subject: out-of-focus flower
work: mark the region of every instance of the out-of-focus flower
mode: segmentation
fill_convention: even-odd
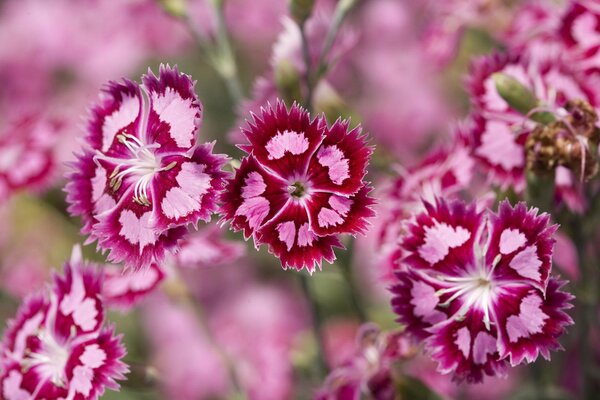
[[[401,333],[393,332],[382,332],[373,324],[364,324],[357,333],[355,355],[349,361],[335,369],[328,375],[323,388],[319,390],[314,399],[319,400],[335,400],[339,399],[352,400],[359,400],[364,395],[369,395],[373,398],[381,400],[394,399],[395,388],[391,371],[392,363],[413,354],[413,348],[407,337]]]
[[[575,67],[585,71],[600,71],[598,67],[598,63],[600,59],[600,26],[598,22],[600,19],[600,6],[596,0],[571,0],[567,11],[563,17],[559,32],[560,37],[564,45],[568,52],[568,57],[577,61],[574,65]]]
[[[129,368],[120,361],[126,353],[120,337],[114,335],[113,328],[104,326],[104,311],[101,295],[101,276],[95,266],[87,265],[82,261],[80,251],[76,248],[70,261],[65,267],[65,277],[55,276],[50,291],[27,298],[19,310],[17,317],[10,323],[2,342],[0,386],[2,397],[7,400],[19,400],[33,398],[55,399],[92,400],[98,399],[107,388],[117,390],[119,386],[115,381],[122,379]]]
[[[48,120],[38,117],[23,117],[3,129],[0,135],[0,201],[4,200],[16,191],[24,189],[34,190],[44,188],[51,180],[54,175],[56,164],[54,154],[54,147],[61,125],[59,121]]]
[[[199,220],[209,221],[216,208],[216,195],[220,191],[225,174],[221,169],[226,160],[225,156],[212,154],[213,144],[199,144],[196,137],[201,114],[201,106],[193,88],[194,84],[190,77],[173,68],[161,66],[158,78],[151,73],[142,77],[143,86],[125,79],[122,83],[111,82],[104,90],[101,100],[92,110],[88,126],[87,145],[78,155],[66,188],[70,212],[83,218],[84,225],[82,232],[90,235],[89,241],[98,240],[99,249],[109,250],[108,260],[117,263],[123,261],[128,265],[138,268],[162,259],[167,249],[174,246],[187,230],[187,225],[196,225]]]
[[[486,171],[491,182],[503,189],[511,188],[520,193],[525,189],[525,178],[526,156],[524,147],[528,137],[537,125],[526,116],[513,109],[505,100],[498,91],[495,79],[496,72],[515,80],[534,95],[539,102],[538,108],[556,115],[559,119],[567,116],[569,100],[582,99],[594,106],[594,96],[589,84],[584,85],[580,77],[562,62],[530,63],[516,56],[503,54],[498,54],[477,59],[472,64],[467,85],[474,108],[471,118],[471,126],[468,140],[472,146],[473,156]],[[564,186],[572,171],[562,171],[557,176],[558,198],[564,198],[567,205],[575,207],[583,200],[576,201],[573,197],[577,192],[575,179],[570,180],[572,187]]]
[[[196,232],[189,233],[179,244],[179,250],[174,256],[176,266],[181,268],[188,269],[211,267],[231,263],[238,259],[245,254],[245,246],[239,242],[225,239],[221,230],[216,226],[209,226]]]
[[[163,282],[166,277],[166,273],[158,265],[153,263],[146,268],[139,270],[130,269],[125,271],[116,266],[108,265],[104,268],[104,282],[102,288],[102,296],[107,307],[114,307],[123,310],[129,310],[157,288]]]
[[[249,142],[239,147],[248,153],[237,170],[234,178],[230,179],[222,195],[222,207],[223,221],[231,220],[231,226],[235,231],[243,230],[246,238],[253,237],[256,245],[267,244],[270,252],[279,258],[284,268],[291,267],[300,270],[305,267],[312,273],[316,263],[320,268],[322,258],[331,263],[336,258],[332,247],[342,247],[337,235],[346,233],[353,234],[364,233],[368,225],[367,218],[374,216],[371,207],[373,199],[368,195],[371,189],[363,180],[371,152],[359,127],[349,131],[348,122],[338,120],[329,128],[323,116],[311,120],[308,113],[294,103],[289,112],[281,101],[275,107],[263,108],[260,115],[253,115],[253,119],[243,131]]]
[[[294,292],[282,286],[269,286],[262,284],[252,284],[243,289],[234,297],[228,299],[210,310],[210,324],[217,341],[234,362],[234,366],[241,388],[250,400],[275,400],[292,398],[294,387],[294,373],[291,361],[293,347],[299,334],[307,328],[307,309]],[[260,338],[261,345],[257,347],[257,338]]]
[[[142,309],[143,320],[152,350],[152,363],[160,377],[160,386],[167,398],[186,400],[206,399],[212,396],[223,397],[229,392],[229,383],[225,364],[200,324],[197,316],[191,308],[170,301],[161,295],[151,297]]]
[[[481,381],[485,375],[504,375],[507,366],[536,361],[539,354],[549,360],[550,351],[561,348],[557,340],[573,321],[563,310],[570,308],[573,297],[560,289],[566,283],[550,277],[554,227],[548,225],[548,214],[537,215],[537,209],[527,209],[523,202],[513,208],[506,200],[500,204],[498,214],[477,212],[474,205],[468,206],[460,202],[446,203],[440,199],[435,205],[426,204],[426,210],[417,216],[402,244],[405,254],[401,261],[403,269],[397,272],[398,283],[391,289],[394,295],[392,306],[409,333],[426,342],[426,349],[438,363],[440,372],[453,374],[454,380]]]

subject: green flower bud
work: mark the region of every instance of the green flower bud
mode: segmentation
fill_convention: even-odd
[[[312,12],[314,6],[315,0],[289,0],[289,5],[290,13],[293,19],[300,25],[304,23],[310,16]]]

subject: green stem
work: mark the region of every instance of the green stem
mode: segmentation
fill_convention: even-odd
[[[304,80],[307,92],[305,102],[305,106],[308,112],[312,112],[313,94],[315,83],[313,84],[310,52],[308,40],[306,34],[305,27],[305,23],[300,23],[299,28],[301,37],[303,58],[305,66]]]
[[[319,376],[325,376],[328,370],[326,361],[325,360],[325,347],[323,339],[322,330],[323,317],[316,299],[312,293],[310,288],[309,277],[303,273],[299,273],[301,288],[309,304],[312,321],[312,325],[313,331],[318,348],[318,353],[317,357],[318,365],[318,370]]]
[[[354,240],[352,240],[347,247],[347,251],[343,254],[347,255],[339,260],[338,264],[342,275],[346,283],[350,296],[350,300],[355,313],[362,323],[368,321],[368,316],[361,300],[361,295],[356,283],[351,264],[351,254],[354,254]]]
[[[244,98],[243,92],[238,73],[238,69],[227,28],[224,15],[224,2],[221,2],[221,4],[215,5],[215,12],[217,20],[217,34],[216,39],[218,48],[220,49],[221,63],[222,63],[217,69],[225,81],[230,95],[235,104],[239,104]]]

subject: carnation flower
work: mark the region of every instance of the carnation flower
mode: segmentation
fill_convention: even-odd
[[[600,59],[600,26],[598,22],[600,21],[600,6],[596,0],[575,0],[570,2],[569,8],[562,19],[562,23],[558,31],[561,40],[570,57],[577,60],[576,67],[586,71],[598,71],[598,62]]]
[[[115,308],[126,311],[132,308],[136,305],[149,294],[153,292],[166,279],[166,273],[156,264],[154,263],[146,268],[139,270],[130,269],[123,272],[118,266],[110,265],[104,267],[104,282],[102,288],[102,295],[106,306]]]
[[[338,399],[359,400],[365,396],[376,399],[393,399],[395,394],[394,382],[392,376],[392,366],[394,362],[409,356],[413,353],[413,347],[404,334],[397,332],[381,332],[377,326],[369,323],[362,326],[357,334],[355,355],[350,360],[334,370],[328,376],[323,386],[316,395],[315,400],[334,400]]]
[[[491,182],[504,190],[511,188],[520,194],[525,188],[525,171],[526,165],[525,142],[536,124],[527,117],[512,108],[498,93],[493,74],[502,73],[514,79],[527,88],[539,99],[541,108],[549,111],[561,118],[568,114],[565,108],[568,101],[574,99],[584,99],[594,105],[593,91],[569,68],[558,60],[541,63],[530,63],[513,55],[498,54],[479,58],[471,66],[468,85],[474,109],[470,119],[470,127],[467,140],[470,144],[475,159],[488,175]],[[571,171],[562,171],[557,176],[557,198],[565,201],[568,206],[575,210],[580,210],[583,199],[574,197],[578,195],[577,180],[570,177]],[[564,184],[571,181],[571,187]]]
[[[193,88],[194,84],[190,77],[173,68],[161,66],[158,78],[151,73],[142,77],[143,85],[126,80],[120,83],[111,82],[104,88],[99,103],[93,107],[88,125],[87,145],[77,156],[66,190],[71,213],[82,217],[84,224],[82,232],[90,235],[89,241],[97,240],[100,249],[109,251],[108,260],[117,263],[123,261],[129,266],[141,267],[162,259],[166,250],[173,246],[187,231],[186,225],[209,220],[216,207],[216,197],[225,175],[221,169],[227,157],[212,154],[213,144],[200,144],[197,140],[197,130],[201,115],[201,107]]]
[[[39,117],[23,117],[4,128],[0,135],[0,201],[5,199],[14,192],[23,189],[38,189],[45,186],[53,175],[56,164],[53,149],[61,123],[55,120],[45,120]]]
[[[104,327],[104,311],[101,296],[101,276],[94,268],[83,263],[80,251],[76,247],[70,262],[66,264],[64,277],[56,276],[50,291],[27,298],[21,306],[15,319],[11,321],[2,341],[2,350],[0,354],[0,385],[1,397],[6,400],[43,399],[95,400],[101,396],[106,388],[115,390],[119,387],[115,380],[123,379],[128,367],[120,361],[126,353],[119,336],[115,336],[112,327]]]
[[[573,296],[560,290],[565,282],[550,277],[555,225],[549,226],[549,216],[545,214],[537,215],[537,209],[527,209],[523,202],[513,208],[507,201],[500,203],[498,214],[477,212],[474,205],[468,206],[461,202],[447,203],[441,200],[434,205],[426,203],[426,210],[417,216],[402,244],[405,254],[402,260],[402,270],[397,273],[397,284],[392,287],[392,306],[409,333],[425,342],[425,348],[438,363],[440,372],[453,374],[454,380],[481,381],[484,375],[504,375],[507,366],[536,361],[539,354],[549,360],[551,350],[560,349],[558,338],[573,321],[563,310],[571,307]]]
[[[332,247],[342,247],[337,235],[344,233],[354,234],[364,233],[368,225],[367,218],[374,216],[371,207],[373,199],[368,195],[371,189],[363,180],[367,164],[372,151],[366,144],[360,128],[349,130],[349,122],[338,120],[329,128],[323,116],[312,119],[306,111],[294,104],[289,111],[281,101],[274,107],[262,108],[260,115],[253,115],[253,119],[243,131],[249,143],[239,147],[248,153],[237,170],[234,178],[230,179],[222,196],[223,221],[231,220],[231,226],[235,231],[243,230],[246,239],[252,236],[256,246],[267,243],[269,252],[280,258],[283,268],[293,267],[299,270],[305,267],[312,273],[317,263],[320,267],[322,258],[331,263],[336,258]]]

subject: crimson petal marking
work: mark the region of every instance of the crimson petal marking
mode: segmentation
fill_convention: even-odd
[[[552,251],[555,240],[551,237],[557,229],[556,225],[548,226],[549,220],[549,214],[539,214],[537,209],[528,209],[524,203],[519,203],[513,209],[507,201],[503,201],[499,206],[498,215],[492,214],[490,218],[491,227],[489,247],[486,257],[486,261],[490,266],[499,254],[500,259],[494,271],[495,279],[506,281],[527,281],[540,290],[545,290],[549,277],[552,264]],[[507,245],[507,232],[519,232],[512,247]],[[519,247],[514,248],[517,243]]]
[[[242,131],[250,143],[239,147],[245,151],[254,155],[258,163],[272,171],[285,180],[293,179],[299,176],[304,176],[310,160],[316,150],[325,137],[326,121],[320,116],[311,121],[308,112],[294,103],[288,112],[284,103],[279,100],[274,108],[270,104],[265,108],[261,108],[259,115],[252,114],[252,120]]]
[[[368,219],[374,216],[375,214],[371,207],[374,205],[374,199],[368,196],[372,189],[370,186],[363,186],[354,196],[346,197],[331,193],[316,192],[311,194],[306,204],[312,229],[317,235],[328,235],[341,233],[360,234],[364,234],[368,228],[369,224]]]
[[[242,160],[240,167],[236,171],[235,176],[227,181],[225,189],[221,195],[221,211],[222,217],[221,222],[232,220],[231,225],[234,231],[243,230],[246,240],[278,213],[288,201],[289,196],[286,183],[263,169],[252,155]]]
[[[157,154],[168,154],[185,152],[191,149],[196,141],[196,133],[201,121],[202,109],[200,102],[194,90],[195,83],[190,76],[179,72],[178,68],[160,65],[158,77],[149,69],[147,74],[142,77],[143,86],[149,96],[149,112],[147,124],[146,139],[149,143],[159,143],[161,147],[156,150]]]
[[[335,259],[333,247],[343,248],[337,237],[332,235],[318,236],[312,232],[305,207],[295,202],[290,202],[277,216],[260,228],[255,237],[255,245],[267,244],[269,252],[279,258],[284,269],[292,267],[298,270],[305,268],[311,273],[315,271],[315,264],[321,269],[321,260],[324,259],[331,264]]]
[[[366,137],[362,133],[361,128],[357,127],[349,131],[349,121],[337,120],[331,127],[325,129],[325,138],[315,156],[311,159],[308,171],[308,176],[314,189],[318,191],[331,192],[343,195],[351,195],[355,193],[364,185],[363,180],[368,162],[373,150],[366,145]]]
[[[99,102],[90,110],[91,115],[88,124],[88,133],[87,140],[93,150],[100,150],[104,152],[110,152],[115,144],[120,143],[114,140],[118,134],[126,132],[132,135],[137,135],[139,131],[139,126],[142,113],[143,103],[139,87],[135,82],[125,79],[121,83],[112,81],[102,88]]]

